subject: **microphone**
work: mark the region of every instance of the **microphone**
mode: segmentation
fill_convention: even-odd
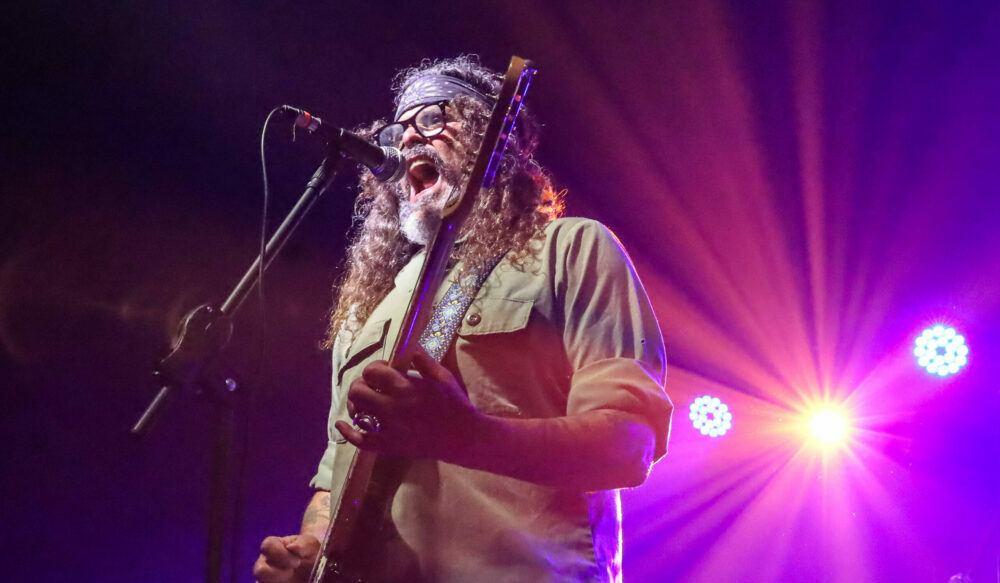
[[[283,104],[282,110],[296,115],[295,125],[323,138],[337,146],[342,153],[367,167],[378,180],[385,182],[399,181],[406,173],[405,159],[399,149],[392,147],[379,147],[347,130],[324,124],[321,118],[312,115],[307,111]]]

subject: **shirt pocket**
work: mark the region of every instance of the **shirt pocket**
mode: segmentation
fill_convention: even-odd
[[[337,385],[341,385],[346,372],[351,369],[384,357],[391,320],[387,319],[366,324],[359,332],[358,336],[349,348],[342,365],[337,373]]]
[[[503,417],[524,417],[525,413],[534,410],[530,397],[520,387],[534,385],[527,378],[531,376],[527,368],[517,366],[531,351],[527,329],[533,306],[532,300],[517,300],[502,298],[479,298],[471,305],[462,321],[456,342],[455,351],[463,382],[472,403],[478,410],[488,415]]]
[[[464,337],[506,333],[515,332],[523,329],[527,326],[533,306],[533,301],[503,298],[477,298],[468,309],[463,319],[458,334]]]

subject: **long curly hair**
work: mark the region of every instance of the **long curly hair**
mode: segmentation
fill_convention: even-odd
[[[515,267],[523,269],[532,256],[531,241],[544,238],[544,228],[552,220],[561,215],[564,207],[561,192],[555,192],[548,174],[532,157],[537,144],[537,124],[525,106],[522,111],[492,187],[482,190],[461,232],[465,240],[454,252],[451,264],[462,263],[461,278],[480,269],[494,258],[504,254]],[[360,192],[355,205],[354,232],[346,255],[346,274],[334,292],[335,298],[324,347],[330,348],[340,333],[353,335],[392,288],[395,276],[420,247],[407,240],[400,230],[398,186],[377,181],[370,173],[364,173],[360,181]],[[489,96],[499,93],[502,77],[482,66],[475,55],[464,55],[454,59],[421,62],[418,66],[399,71],[393,83],[397,106],[403,88],[416,76],[431,72],[464,80]],[[485,131],[491,107],[469,96],[458,96],[449,104],[464,128],[457,140],[465,151],[474,151],[479,147],[477,135]],[[370,136],[387,121],[381,120],[358,130],[360,134]]]

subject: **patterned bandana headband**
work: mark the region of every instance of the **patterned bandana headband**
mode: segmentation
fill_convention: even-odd
[[[443,101],[448,101],[459,95],[466,95],[474,98],[488,105],[494,101],[472,85],[454,77],[433,73],[427,73],[418,76],[412,80],[403,88],[395,114],[394,120],[398,120],[401,114],[417,106],[436,103]]]

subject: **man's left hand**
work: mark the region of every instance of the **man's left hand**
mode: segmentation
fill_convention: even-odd
[[[461,448],[468,445],[470,436],[481,416],[472,405],[466,392],[451,372],[433,359],[422,349],[418,349],[411,362],[419,375],[403,373],[389,366],[386,361],[375,361],[364,368],[362,376],[351,384],[348,395],[348,410],[352,417],[359,411],[376,417],[380,423],[380,431],[365,433],[343,421],[339,421],[334,425],[347,441],[362,449],[393,455],[455,461]]]

